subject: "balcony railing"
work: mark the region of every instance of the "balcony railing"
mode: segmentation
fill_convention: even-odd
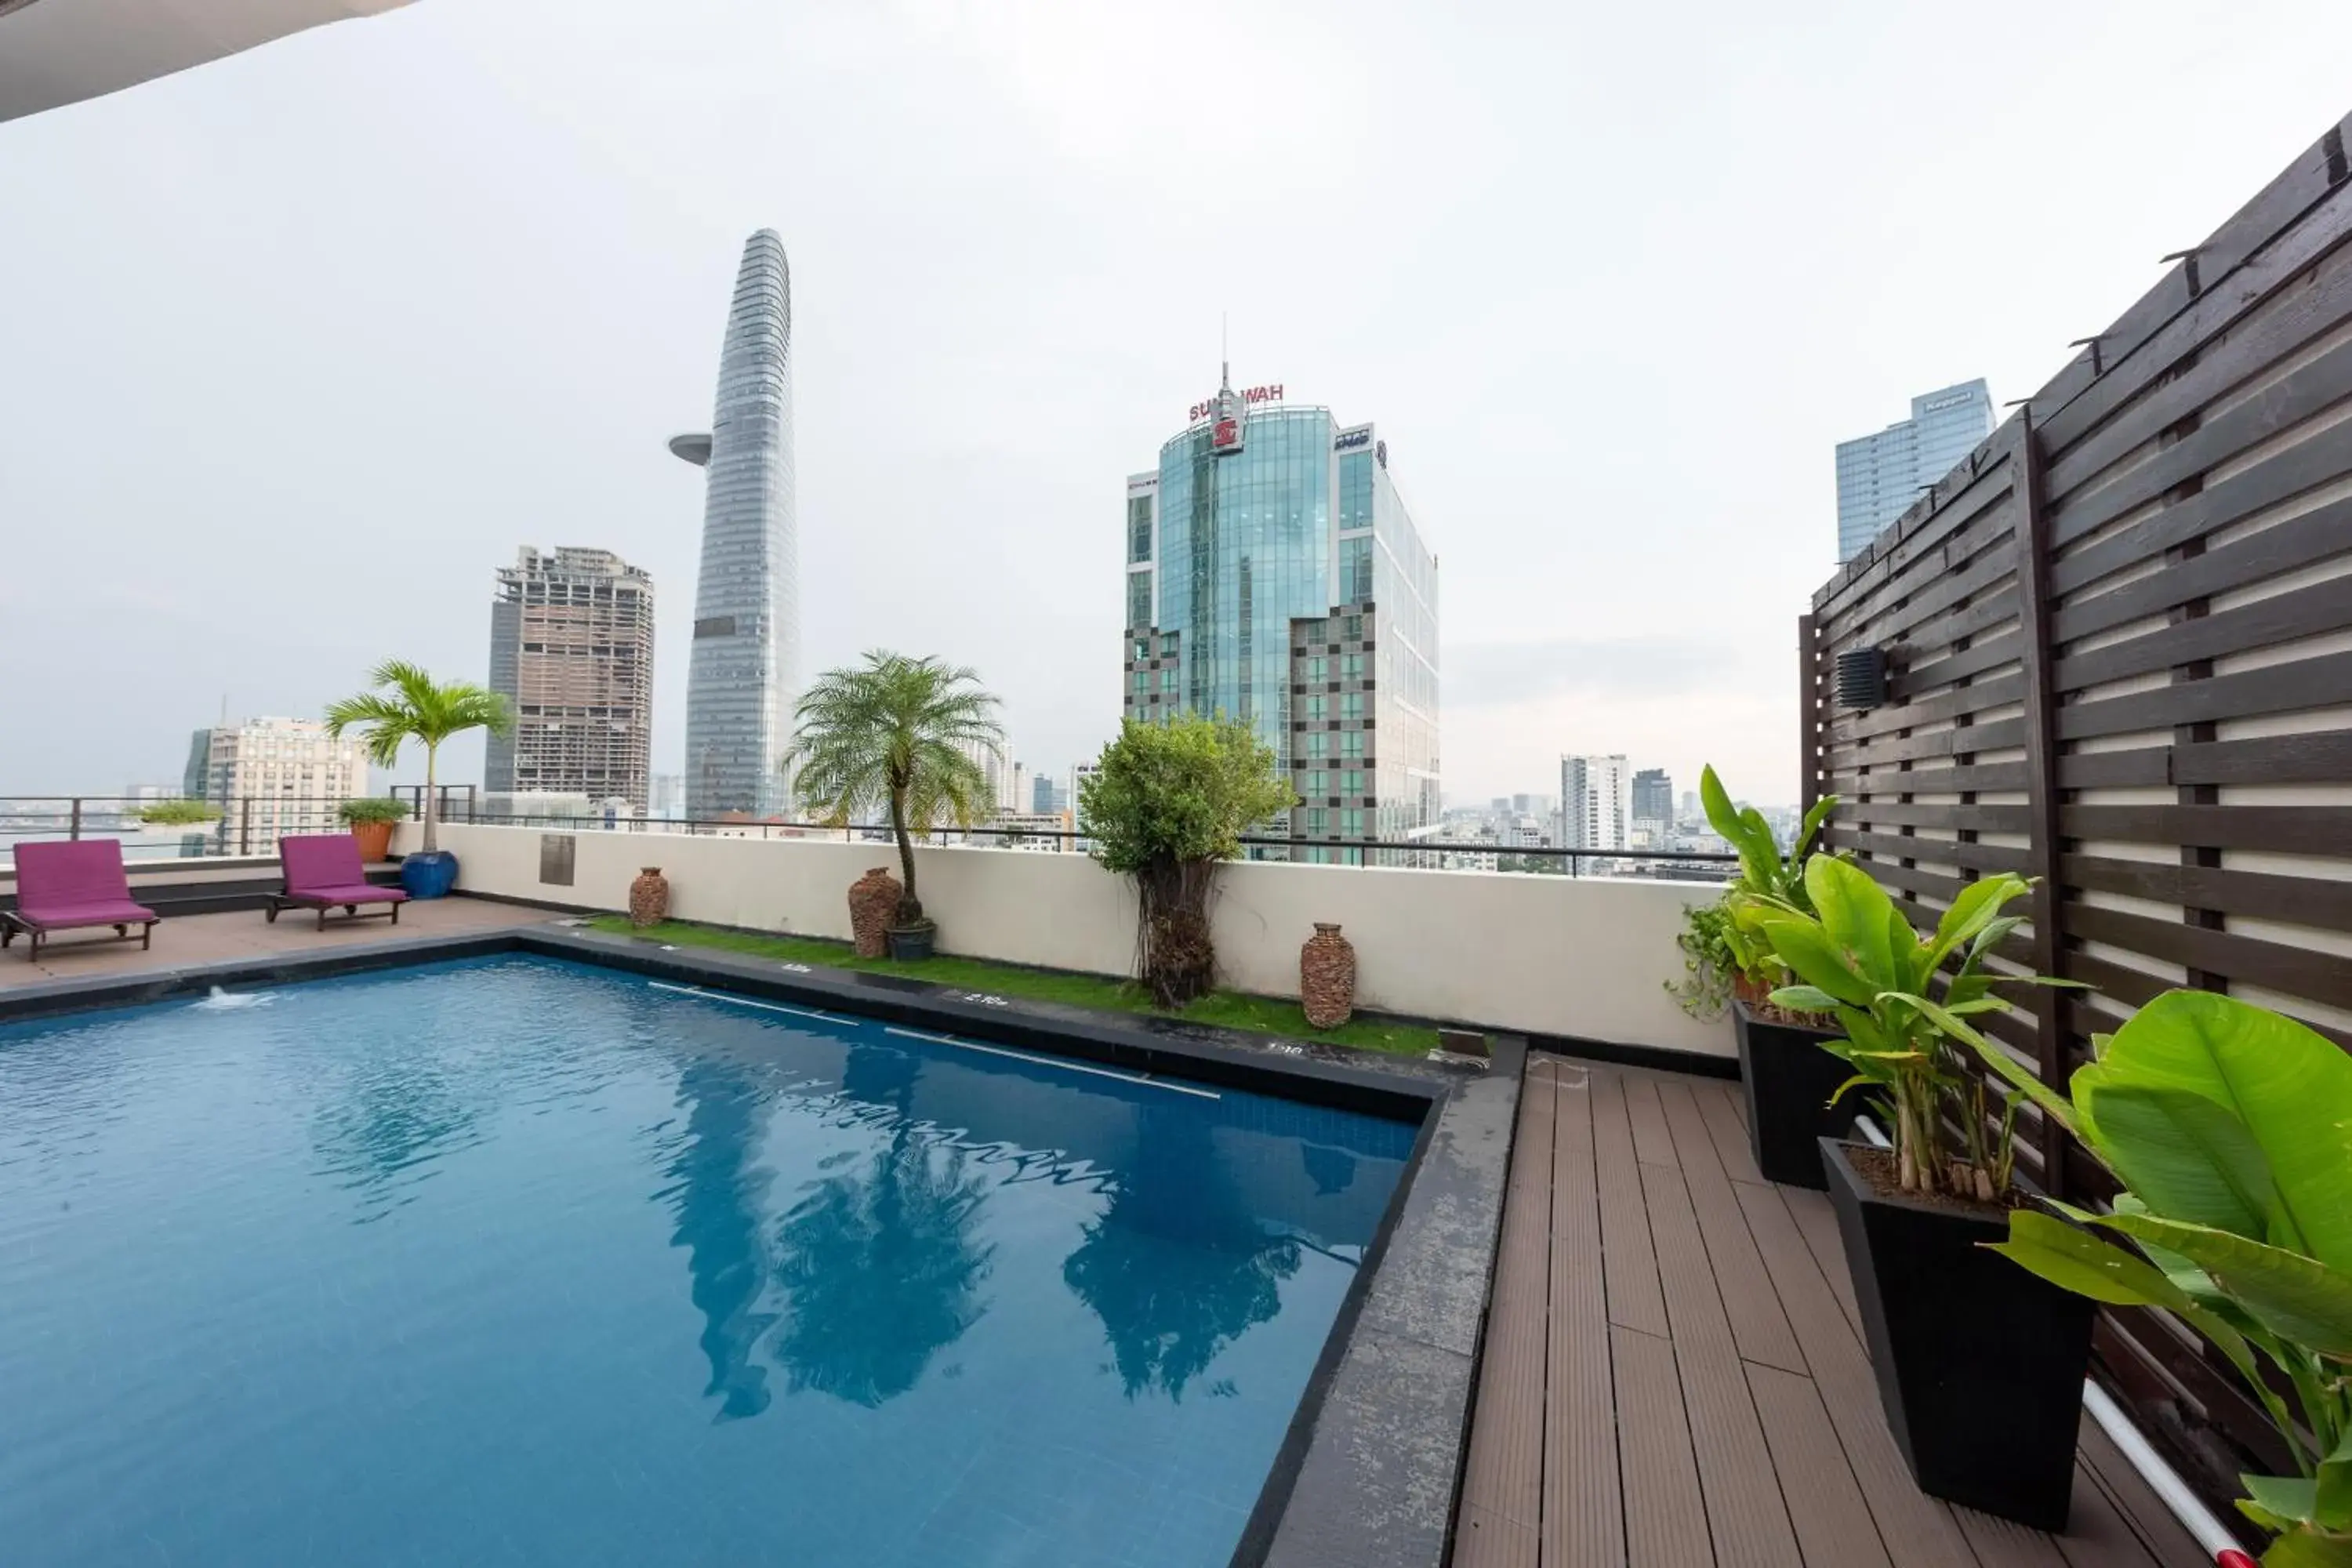
[[[0,869],[14,869],[14,846],[22,842],[105,837],[121,840],[126,863],[276,855],[278,836],[341,831],[341,798],[258,794],[203,804],[217,814],[207,821],[168,824],[144,822],[140,813],[159,804],[156,800],[122,796],[0,796]]]

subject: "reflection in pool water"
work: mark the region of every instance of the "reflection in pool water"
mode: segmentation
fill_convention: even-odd
[[[546,961],[509,957],[284,988],[268,1009],[145,1008],[0,1029],[0,1536],[27,1563],[1222,1563],[1230,1552],[1411,1144],[1411,1128],[1239,1093],[1194,1095],[829,1020],[662,993],[632,977]]]

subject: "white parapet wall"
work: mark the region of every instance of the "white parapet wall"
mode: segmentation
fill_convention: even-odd
[[[1297,996],[1299,948],[1318,921],[1339,922],[1359,954],[1359,1004],[1374,1011],[1717,1057],[1733,1054],[1729,1023],[1687,1017],[1665,989],[1684,973],[1675,940],[1686,907],[1716,896],[1707,885],[1463,871],[1400,870],[1236,861],[1220,878],[1212,916],[1223,984],[1254,994]],[[459,857],[459,891],[610,911],[625,910],[630,883],[644,866],[660,866],[671,885],[672,914],[680,920],[846,941],[849,931],[846,888],[870,866],[897,864],[889,846],[814,837],[786,839],[598,830],[549,836],[539,828],[442,825],[442,846]],[[955,847],[917,848],[919,890],[943,952],[1064,970],[1118,974],[1132,973],[1136,902],[1129,884],[1082,856]],[[543,837],[572,840],[570,885],[541,881]],[[418,848],[418,828],[402,824],[394,848],[404,854]]]

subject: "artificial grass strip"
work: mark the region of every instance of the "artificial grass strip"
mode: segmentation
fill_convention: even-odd
[[[1394,1054],[1423,1055],[1438,1047],[1437,1032],[1430,1027],[1360,1017],[1330,1031],[1313,1029],[1297,1002],[1224,992],[1215,993],[1178,1012],[1157,1008],[1139,984],[1120,978],[1033,969],[950,954],[920,961],[858,958],[845,944],[824,940],[754,933],[673,921],[638,931],[622,915],[604,915],[590,921],[594,930],[683,946],[695,946],[815,967],[878,972],[951,987],[1104,1010],[1156,1015],[1226,1029],[1334,1044]]]

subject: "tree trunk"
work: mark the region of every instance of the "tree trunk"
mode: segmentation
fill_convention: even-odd
[[[423,852],[429,855],[437,852],[437,802],[435,781],[438,743],[428,742],[426,776],[424,788],[423,835]]]
[[[891,820],[901,863],[903,889],[895,923],[903,927],[923,919],[917,890],[916,871],[905,815],[906,786],[894,783],[890,790]]]

